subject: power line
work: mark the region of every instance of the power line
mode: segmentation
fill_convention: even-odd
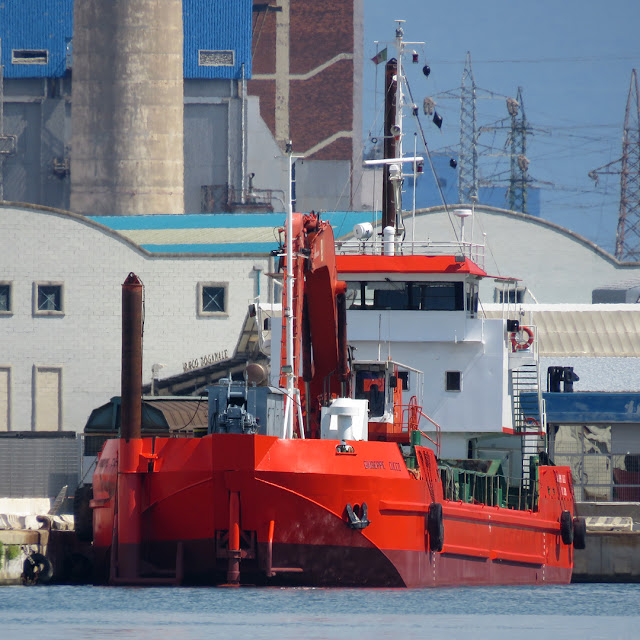
[[[619,61],[636,61],[639,55],[629,55],[627,56],[608,56],[586,57],[560,57],[548,58],[526,59],[497,59],[475,60],[475,65],[482,64],[543,64],[572,63],[581,64],[591,62],[601,63]],[[433,64],[444,65],[460,65],[464,62],[460,60],[442,60],[437,58],[432,60]]]

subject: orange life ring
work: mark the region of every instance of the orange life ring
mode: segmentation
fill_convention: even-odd
[[[526,326],[520,326],[519,332],[511,332],[510,338],[512,346],[512,351],[515,352],[521,350],[525,350],[529,348],[533,342],[534,338],[534,334],[532,329]],[[525,334],[529,337],[523,341],[518,340],[518,334]]]

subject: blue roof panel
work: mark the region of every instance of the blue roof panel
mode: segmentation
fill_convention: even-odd
[[[115,230],[158,229],[224,228],[268,227],[283,226],[287,214],[281,213],[266,213],[264,214],[188,214],[180,215],[168,214],[133,216],[87,216],[91,219]]]
[[[0,4],[0,35],[2,47],[1,52],[5,78],[62,77],[67,71],[68,51],[72,36],[73,12],[73,0],[2,0]],[[32,57],[24,52],[39,52],[46,52],[46,57]]]
[[[0,38],[2,42],[2,62],[6,78],[50,77],[60,77],[65,74],[70,63],[73,22],[73,0],[0,0]],[[184,58],[184,78],[239,79],[244,75],[248,80],[251,76],[252,0],[183,0]],[[200,50],[211,51],[233,51],[233,62],[231,66],[204,66],[199,64],[199,54]],[[37,61],[31,58],[28,63],[13,63],[12,51],[47,51],[46,62]]]
[[[275,240],[270,243],[229,243],[207,244],[168,244],[164,245],[152,244],[145,244],[139,245],[144,249],[152,253],[177,253],[218,254],[229,253],[234,254],[249,253],[253,253],[267,254],[278,248],[278,244]]]
[[[252,0],[183,0],[184,42],[184,78],[202,78],[242,79],[244,63],[244,77],[249,79],[251,74],[252,13],[253,9]],[[200,50],[211,51],[233,51],[233,66],[203,66],[199,64],[199,54]]]
[[[279,247],[273,232],[273,228],[284,228],[286,220],[286,213],[268,213],[260,214],[246,213],[232,214],[222,213],[220,214],[150,215],[138,216],[87,216],[88,219],[120,232],[134,231],[139,232],[149,231],[148,242],[140,240],[145,234],[135,234],[140,246],[151,252],[176,253],[267,253]],[[261,239],[256,238],[256,242],[196,243],[174,243],[160,244],[154,242],[158,237],[157,231],[200,229],[222,230],[227,229],[262,229],[266,232],[258,234]],[[350,233],[354,225],[363,222],[373,222],[372,212],[355,212],[344,211],[321,213],[322,219],[329,221],[337,238]],[[273,241],[263,242],[266,237],[273,237]]]

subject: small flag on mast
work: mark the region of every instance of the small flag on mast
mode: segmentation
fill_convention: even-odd
[[[371,60],[377,65],[387,60],[387,49],[385,46],[385,48],[377,53]]]

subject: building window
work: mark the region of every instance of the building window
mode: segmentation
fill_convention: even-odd
[[[33,387],[34,391],[33,400],[33,431],[58,431],[62,429],[62,367],[56,366],[42,366],[34,365],[33,374],[34,378]]]
[[[233,67],[235,64],[235,52],[232,50],[198,50],[198,66],[210,66],[214,67],[225,66]]]
[[[203,316],[226,316],[228,308],[228,285],[224,283],[203,282],[198,284],[198,315]]]
[[[33,64],[44,65],[48,64],[48,50],[12,50],[12,64]]]
[[[48,282],[36,282],[34,285],[34,315],[63,315],[64,311],[63,286],[62,283]]]
[[[0,282],[0,315],[8,315],[12,314],[12,282]]]
[[[0,154],[6,156],[15,154],[16,150],[17,137],[15,135],[11,135],[3,134],[0,138]]]
[[[445,374],[445,387],[446,391],[450,391],[461,392],[462,372],[458,371],[446,371]]]
[[[0,367],[0,431],[9,431],[11,428],[11,410],[11,368],[7,366],[8,367]]]

